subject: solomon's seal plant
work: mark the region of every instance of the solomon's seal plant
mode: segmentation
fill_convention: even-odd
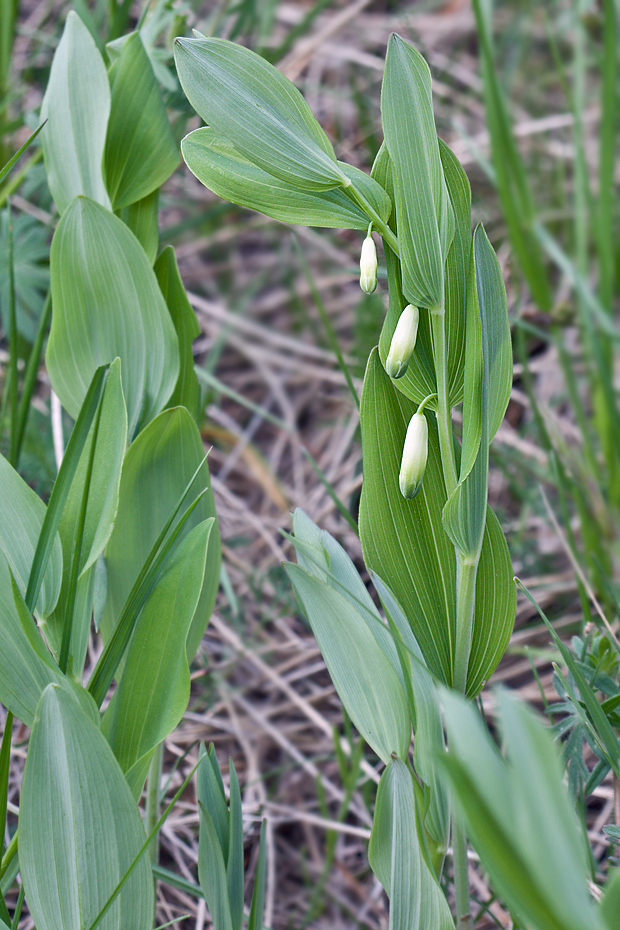
[[[339,160],[298,90],[259,56],[228,41],[199,35],[175,40],[176,63],[183,90],[205,124],[182,140],[183,159],[197,178],[218,195],[283,221],[366,231],[360,262],[362,290],[373,291],[377,280],[373,229],[383,240],[388,287],[388,307],[379,342],[369,359],[360,403],[364,475],[359,522],[363,556],[384,608],[384,622],[353,565],[338,543],[297,509],[292,520],[298,563],[284,565],[301,607],[310,622],[337,691],[356,727],[385,765],[378,792],[369,854],[371,865],[390,897],[390,928],[409,930],[471,927],[465,822],[504,900],[535,928],[601,926],[608,917],[587,898],[585,861],[550,739],[513,701],[501,699],[501,713],[511,765],[501,765],[471,703],[489,679],[508,645],[515,614],[515,590],[506,540],[487,501],[489,447],[505,413],[511,389],[512,357],[505,291],[497,259],[482,226],[471,230],[471,196],[466,173],[435,131],[429,69],[420,54],[396,34],[389,41],[381,99],[384,141],[369,175]],[[547,798],[558,796],[556,813],[564,824],[565,874],[571,876],[571,903],[562,895],[562,870],[545,864],[535,848],[549,850],[549,836],[558,834],[544,811],[532,809],[513,783],[526,764],[535,767]],[[450,832],[452,837],[455,916],[440,886]],[[528,836],[510,834],[511,798],[515,819],[528,824]],[[459,442],[453,431],[452,410],[462,403],[462,434]],[[486,771],[476,770],[466,733],[472,736]],[[440,705],[444,704],[450,748],[447,753]],[[493,779],[502,797],[496,805],[490,797]],[[480,826],[488,818],[488,838]]]

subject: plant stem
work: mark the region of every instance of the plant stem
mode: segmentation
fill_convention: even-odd
[[[436,414],[439,437],[442,466],[448,497],[453,492],[457,484],[457,476],[454,455],[451,416],[451,407],[449,402],[446,342],[445,335],[445,311],[443,306],[430,310],[438,401]]]
[[[456,549],[457,563],[457,589],[455,654],[453,684],[454,689],[466,694],[468,665],[471,646],[476,583],[479,556],[465,556]]]
[[[456,930],[474,930],[473,920],[470,913],[470,907],[467,850],[467,841],[465,832],[459,819],[453,817],[452,834],[453,860],[456,902],[456,913],[457,917]]]
[[[14,834],[1,861],[0,870],[0,878],[3,876],[17,852],[18,844],[18,829]]]
[[[451,410],[449,395],[447,353],[445,330],[445,310],[443,306],[430,310],[438,401],[436,414],[443,474],[448,498],[456,488],[458,481],[454,452]],[[467,672],[471,642],[476,577],[479,555],[474,559],[464,557],[455,546],[455,554],[457,565],[456,590],[456,634],[453,687],[462,693],[466,692]],[[453,816],[452,831],[453,861],[457,919],[456,930],[474,930],[470,909],[467,851],[467,839],[462,823]]]
[[[399,256],[399,246],[398,239],[389,227],[381,218],[374,209],[355,187],[352,183],[345,188],[342,188],[343,192],[358,206],[359,206],[372,222],[373,226],[396,255]]]
[[[160,803],[160,789],[163,760],[163,740],[155,747],[149,769],[147,783],[145,829],[147,836],[152,832],[159,819]],[[156,865],[158,861],[159,843],[159,836],[155,835],[149,848],[149,854],[152,864]]]

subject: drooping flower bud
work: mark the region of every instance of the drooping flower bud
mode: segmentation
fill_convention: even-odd
[[[428,444],[428,426],[424,413],[417,413],[412,416],[407,431],[403,451],[399,480],[400,491],[405,499],[411,499],[417,495],[421,488],[427,460]]]
[[[377,258],[376,247],[371,235],[369,234],[365,239],[362,246],[360,262],[360,286],[363,291],[368,294],[373,293],[377,286]]]
[[[385,365],[386,372],[392,378],[398,378],[405,374],[415,346],[419,320],[419,311],[417,307],[410,304],[405,307],[400,316],[391,341],[389,353]]]

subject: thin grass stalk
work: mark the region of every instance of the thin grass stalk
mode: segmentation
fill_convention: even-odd
[[[471,915],[468,870],[467,845],[467,838],[460,818],[453,816],[452,829],[453,862],[457,919],[456,930],[474,930],[474,923]]]
[[[145,820],[145,828],[147,835],[152,833],[160,815],[161,780],[163,765],[163,754],[164,742],[162,741],[155,747],[150,764],[147,781]],[[157,865],[159,856],[159,839],[156,833],[148,850],[152,865]]]
[[[51,291],[49,291],[44,305],[36,335],[27,363],[17,417],[17,444],[15,468],[18,465],[31,406],[31,401],[36,385],[39,367],[43,349],[43,345],[51,316],[52,303],[51,298]]]
[[[603,63],[601,93],[601,119],[599,149],[598,201],[596,215],[596,241],[598,250],[599,270],[598,287],[601,301],[611,315],[614,284],[614,243],[613,230],[615,143],[617,131],[617,104],[616,89],[618,70],[618,32],[616,7],[613,0],[603,0]]]
[[[34,166],[42,160],[43,156],[42,148],[35,152],[24,164],[20,169],[6,184],[4,189],[0,194],[0,208],[4,206],[10,196],[20,187],[26,176]],[[37,133],[37,130],[22,148],[19,153],[24,150]]]
[[[10,426],[10,444],[8,460],[12,466],[16,467],[18,404],[18,354],[14,263],[14,238],[13,219],[10,201],[7,207],[7,234],[9,285],[9,349],[10,353],[9,362],[10,379],[9,392]]]
[[[88,502],[103,404],[103,397],[99,404],[94,426],[93,435],[83,490],[76,535],[74,542],[73,553],[63,628],[59,661],[59,667],[64,674],[67,670],[73,625],[76,596],[82,556],[83,539],[86,522]]]
[[[176,542],[189,517],[204,495],[206,488],[187,509],[166,540],[170,527],[191,487],[194,479],[203,464],[202,462],[153,547],[127,598],[116,626],[97,663],[89,681],[88,690],[100,708],[129,642],[139,614],[154,586],[161,571],[174,550]]]
[[[11,923],[11,930],[18,930],[18,927],[23,907],[25,896],[25,886],[22,882],[20,888],[12,922]]]
[[[344,376],[351,394],[358,410],[360,409],[360,400],[348,367],[346,363],[336,334],[323,301],[316,286],[315,280],[307,261],[297,239],[294,235],[293,239],[296,252],[316,307],[327,335],[330,346],[336,355],[340,369]]]

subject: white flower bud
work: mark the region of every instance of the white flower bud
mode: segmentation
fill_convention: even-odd
[[[377,258],[376,247],[372,236],[368,235],[365,239],[362,246],[360,262],[360,286],[363,291],[368,294],[372,293],[376,289],[377,283]]]
[[[385,365],[386,372],[392,378],[398,378],[405,374],[415,346],[419,320],[419,309],[410,304],[405,307],[400,316],[391,341],[389,353]]]
[[[416,496],[421,488],[427,460],[428,444],[428,425],[424,413],[416,413],[412,417],[408,427],[404,445],[399,480],[400,491],[405,499],[410,499]]]

